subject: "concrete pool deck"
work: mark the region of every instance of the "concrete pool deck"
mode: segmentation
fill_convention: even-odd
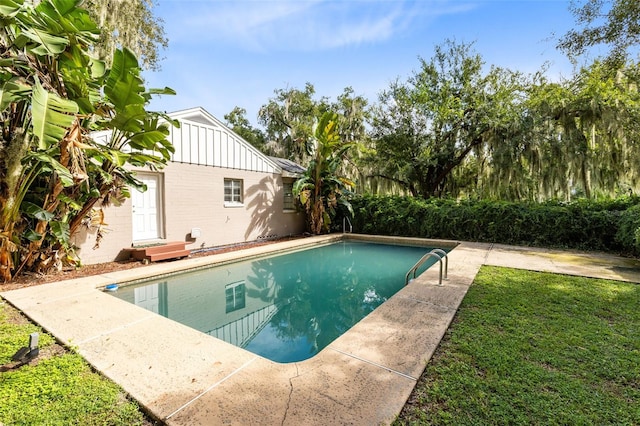
[[[449,253],[449,279],[438,286],[438,266],[429,269],[310,360],[286,364],[273,362],[104,293],[100,288],[115,282],[120,283],[191,268],[294,248],[303,245],[314,245],[336,240],[335,235],[282,242],[235,252],[157,264],[120,272],[8,291],[0,295],[65,344],[76,349],[91,365],[122,387],[153,416],[169,425],[219,424],[265,425],[387,424],[393,421],[402,408],[452,320],[481,265],[493,265],[635,282],[640,282],[640,262],[607,255],[462,242]],[[452,242],[438,242],[445,247]]]

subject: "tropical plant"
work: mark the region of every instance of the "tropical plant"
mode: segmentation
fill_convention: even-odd
[[[174,148],[167,139],[169,117],[144,110],[153,93],[173,93],[171,89],[146,90],[139,75],[140,70],[135,56],[127,49],[116,50],[111,70],[90,55],[99,31],[86,10],[79,8],[76,0],[9,0],[0,2],[0,123],[2,134],[0,154],[0,276],[6,281],[22,270],[41,272],[68,262],[75,263],[71,237],[89,217],[100,218],[99,214],[92,214],[93,209],[129,194],[127,186],[144,187],[127,166],[163,167]],[[93,140],[89,132],[105,130],[99,139]]]
[[[305,209],[308,229],[312,234],[320,234],[328,231],[333,218],[337,215],[339,206],[352,213],[351,206],[346,197],[348,191],[355,186],[354,182],[337,174],[339,169],[348,150],[354,146],[354,143],[341,141],[338,123],[338,115],[332,112],[325,112],[314,127],[314,154],[303,176],[295,182],[293,189],[294,195]]]

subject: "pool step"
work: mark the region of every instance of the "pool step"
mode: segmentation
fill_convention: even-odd
[[[177,259],[189,256],[191,252],[190,250],[185,248],[186,242],[166,242],[168,243],[147,247],[133,248],[131,252],[131,257],[134,259],[143,261],[149,261],[153,262],[162,260]]]

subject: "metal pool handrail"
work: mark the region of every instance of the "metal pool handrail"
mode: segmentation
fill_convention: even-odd
[[[409,283],[410,279],[409,278],[412,273],[415,280],[417,270],[425,261],[431,257],[435,257],[439,262],[440,266],[439,279],[439,285],[442,286],[443,272],[443,257],[445,260],[445,269],[444,278],[447,279],[448,269],[448,255],[444,250],[440,249],[433,249],[428,253],[423,256],[407,273],[405,277],[405,286]]]
[[[446,251],[442,249],[436,248],[431,251],[432,252],[436,254],[441,255],[440,257],[444,259],[444,277],[443,277],[446,281],[448,278],[448,255]]]
[[[344,216],[343,219],[343,233],[346,233],[346,224],[348,221],[349,227],[349,233],[352,233],[352,225],[348,217]]]

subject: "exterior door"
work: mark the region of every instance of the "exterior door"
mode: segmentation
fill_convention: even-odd
[[[138,175],[139,180],[146,184],[148,191],[142,192],[134,189],[131,191],[132,201],[133,227],[133,241],[149,240],[161,238],[161,230],[161,192],[159,175],[153,175]]]

